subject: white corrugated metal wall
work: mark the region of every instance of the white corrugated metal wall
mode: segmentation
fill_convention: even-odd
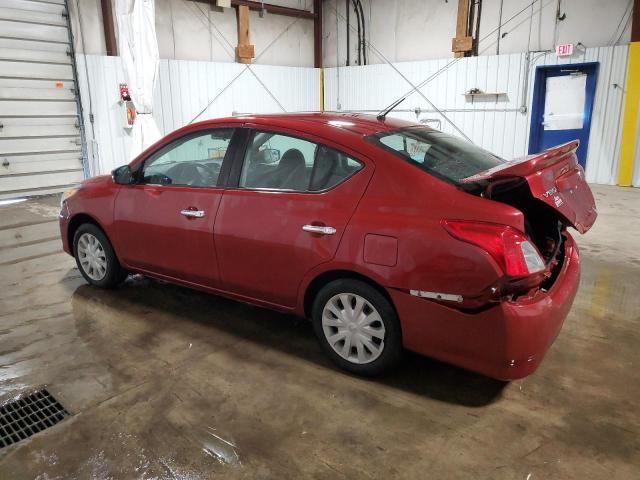
[[[165,134],[187,124],[213,99],[219,96],[197,119],[202,120],[215,117],[230,116],[234,113],[254,113],[283,112],[278,103],[287,111],[317,110],[319,106],[319,70],[310,68],[252,65],[250,70],[242,64],[176,60],[161,60],[158,80],[154,95],[154,116],[161,132]],[[119,102],[119,85],[124,79],[120,58],[91,55],[85,56],[77,55],[79,81],[83,103],[90,169],[92,175],[107,173],[116,167],[129,161],[129,133],[124,127],[122,108]],[[94,122],[93,129],[89,119],[93,111]],[[86,80],[88,74],[89,86]]]
[[[627,46],[589,48],[570,58],[559,58],[551,53],[532,53],[529,61],[526,54],[515,54],[464,58],[454,63],[423,88],[422,92],[477,144],[505,158],[512,159],[525,155],[527,151],[530,120],[530,108],[533,91],[533,79],[536,66],[599,61],[598,81],[592,120],[586,171],[588,181],[595,183],[615,184],[616,180],[623,106],[623,92],[626,76]],[[331,110],[377,112],[412,88],[388,64],[325,69],[325,108]],[[399,106],[394,115],[416,121],[415,108],[421,108],[419,119],[438,119],[444,131],[455,133],[451,125],[429,106],[420,95],[414,93]],[[394,63],[396,67],[416,85],[451,63],[451,59],[428,61]],[[486,92],[504,93],[497,98],[492,97],[470,100],[463,95],[474,87]],[[524,114],[519,111],[523,105],[527,107]]]
[[[600,63],[587,162],[587,178],[592,183],[615,184],[619,152],[627,53],[627,46],[587,48],[582,55],[561,60],[551,53],[532,54],[528,76],[526,54],[472,57],[461,59],[423,88],[424,94],[476,143],[506,158],[516,158],[527,153],[533,80],[536,66],[596,61]],[[161,60],[159,80],[155,92],[155,117],[161,132],[166,133],[186,124],[212,99],[220,95],[198,119],[230,115],[234,112],[281,112],[280,107],[248,69],[221,94],[220,93],[246,67],[241,64],[171,60]],[[128,134],[123,126],[121,106],[118,101],[118,85],[124,78],[119,57],[89,56],[77,56],[78,71],[84,110],[91,174],[105,173],[128,160]],[[387,65],[339,68],[340,87],[338,92],[337,68],[325,68],[325,109],[336,111],[338,98],[342,110],[375,112],[408,91],[409,85]],[[287,111],[306,111],[319,109],[319,71],[311,68],[253,65],[252,69]],[[420,119],[439,119],[443,130],[454,133],[453,128],[415,92],[398,109],[393,115],[415,120],[414,108],[421,108]],[[393,64],[414,83],[418,83],[450,63],[445,60],[399,63]],[[472,88],[478,88],[486,92],[505,93],[497,99],[489,97],[471,102],[462,94]],[[93,130],[88,120],[91,110],[95,119]],[[640,184],[640,171],[636,170],[635,186]],[[85,80],[87,72],[91,81],[89,90]],[[526,114],[519,113],[522,105],[527,107]]]
[[[24,0],[0,0],[0,198],[57,192],[83,179],[83,168],[75,86],[64,0],[51,0],[47,2]]]

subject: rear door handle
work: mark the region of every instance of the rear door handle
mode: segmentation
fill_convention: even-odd
[[[336,229],[333,227],[328,226],[310,225],[305,225],[301,228],[305,231],[324,235],[332,235],[336,233]]]
[[[197,218],[201,218],[205,216],[205,212],[201,210],[184,209],[180,211],[180,214],[187,217]]]

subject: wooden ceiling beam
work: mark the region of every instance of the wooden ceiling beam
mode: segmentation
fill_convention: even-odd
[[[249,30],[250,26],[249,19],[249,7],[245,5],[241,5],[237,7],[237,22],[238,44],[236,50],[238,63],[250,64],[255,56],[255,47],[250,42],[250,34]]]
[[[458,7],[456,27],[456,37],[452,39],[452,50],[454,53],[455,57],[463,57],[473,50],[473,40],[470,34],[469,27],[470,0],[458,0]]]

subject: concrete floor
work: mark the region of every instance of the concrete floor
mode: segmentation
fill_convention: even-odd
[[[0,479],[104,478],[283,478],[582,479],[640,479],[640,190],[594,186],[601,216],[590,233],[579,239],[583,255],[582,286],[564,329],[537,373],[527,379],[505,384],[412,354],[401,368],[388,378],[365,380],[337,371],[322,354],[309,325],[302,320],[145,279],[133,279],[117,291],[101,291],[85,285],[71,258],[61,252],[57,231],[57,198],[44,198],[0,209],[0,403],[31,387],[45,385],[67,408],[73,416],[20,444],[0,450]]]

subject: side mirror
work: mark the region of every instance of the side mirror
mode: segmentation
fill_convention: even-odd
[[[117,168],[112,171],[112,178],[115,183],[125,185],[134,183],[134,177],[133,173],[128,165],[124,165]]]

